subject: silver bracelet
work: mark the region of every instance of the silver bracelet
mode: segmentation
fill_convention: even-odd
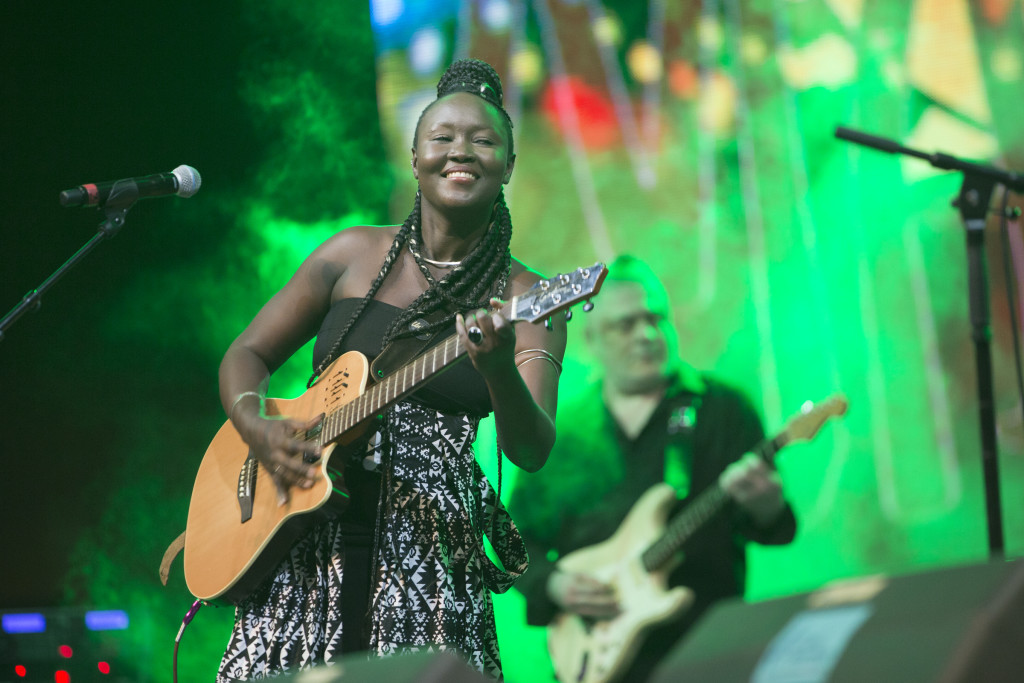
[[[562,368],[562,363],[557,360],[551,353],[544,349],[540,348],[532,348],[517,352],[515,357],[531,352],[541,354],[541,355],[531,357],[515,363],[517,368],[529,361],[538,358],[543,358],[551,363],[560,375]]]
[[[561,371],[561,367],[554,358],[547,355],[536,355],[516,363],[516,367],[518,368],[531,361],[540,359],[549,362],[556,371],[556,374],[560,375]]]
[[[232,404],[228,412],[229,420],[233,418],[233,412],[240,401],[247,396],[255,396],[260,400],[261,404],[264,398],[261,394],[255,391],[245,391],[238,395]]]

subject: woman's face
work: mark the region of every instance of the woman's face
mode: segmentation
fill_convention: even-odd
[[[481,207],[489,210],[504,183],[508,182],[514,166],[514,156],[510,155],[505,124],[501,113],[480,97],[469,93],[456,93],[443,98],[431,106],[421,119],[416,137],[416,145],[412,150],[412,167],[421,189],[421,201],[436,209]]]

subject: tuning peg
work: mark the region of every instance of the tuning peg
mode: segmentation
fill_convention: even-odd
[[[584,304],[583,309],[586,312],[590,312],[594,307],[594,305],[592,301],[589,300]]]
[[[566,310],[565,315],[565,321],[568,322],[572,319],[573,314],[571,310]]]

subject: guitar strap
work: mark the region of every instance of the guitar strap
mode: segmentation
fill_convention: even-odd
[[[379,380],[405,365],[429,348],[439,342],[448,335],[443,329],[434,333],[423,333],[391,341],[372,362],[370,367],[371,375],[375,380]],[[415,331],[426,328],[431,325],[453,315],[448,309],[441,309],[421,318],[412,321],[409,325],[410,330]]]
[[[678,402],[671,410],[667,421],[664,472],[664,481],[674,488],[679,499],[685,498],[689,493],[691,481],[693,433],[697,423],[697,415],[702,401],[700,395],[687,392],[676,399]]]
[[[182,550],[185,544],[185,532],[183,531],[166,549],[161,561],[159,568],[159,574],[162,585],[166,586],[169,576],[171,564],[175,558]]]
[[[441,342],[449,336],[450,332],[446,327],[432,334],[428,333],[403,338],[390,342],[372,362],[370,368],[370,373],[374,380],[379,380],[406,365],[425,351]],[[409,326],[411,330],[424,329],[431,324],[453,315],[449,310],[441,310],[411,322]],[[481,412],[478,408],[463,403],[448,395],[445,399],[463,413],[483,417],[490,411]]]

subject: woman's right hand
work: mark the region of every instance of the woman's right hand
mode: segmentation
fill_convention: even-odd
[[[284,505],[289,499],[289,490],[291,486],[312,487],[319,475],[319,469],[316,465],[321,456],[321,447],[317,442],[304,439],[302,435],[315,428],[324,419],[322,414],[307,422],[287,418],[267,417],[250,412],[239,411],[232,421],[240,436],[250,446],[255,457],[271,476],[278,492],[279,505]]]

